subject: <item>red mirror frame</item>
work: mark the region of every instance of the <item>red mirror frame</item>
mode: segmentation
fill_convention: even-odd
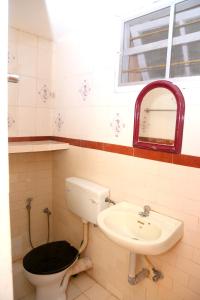
[[[134,127],[133,142],[133,146],[136,147],[154,150],[164,151],[167,152],[180,153],[181,151],[183,131],[184,118],[185,108],[185,103],[183,95],[180,89],[175,85],[171,82],[164,80],[159,80],[150,83],[144,87],[141,91],[138,96],[135,104]],[[153,89],[162,87],[165,88],[172,92],[176,100],[177,106],[177,113],[176,120],[175,135],[174,144],[172,145],[163,144],[141,141],[139,141],[139,134],[140,114],[140,110],[143,99],[146,94]]]

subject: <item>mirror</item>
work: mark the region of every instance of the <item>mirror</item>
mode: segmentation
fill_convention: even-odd
[[[134,131],[134,141],[133,145],[137,147],[170,152],[180,153],[181,149],[183,128],[184,114],[185,109],[184,98],[179,88],[171,82],[163,80],[159,80],[151,83],[144,87],[138,96],[136,101],[135,108]]]

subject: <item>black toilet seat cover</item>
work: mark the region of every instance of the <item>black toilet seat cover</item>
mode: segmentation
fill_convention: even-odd
[[[56,273],[62,271],[71,265],[76,259],[78,255],[78,250],[72,246],[66,241],[56,241],[58,242],[53,242],[42,245],[33,249],[24,256],[23,261],[23,265],[26,270],[31,273],[41,275],[46,275]]]

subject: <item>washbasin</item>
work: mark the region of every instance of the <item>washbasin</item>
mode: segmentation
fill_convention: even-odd
[[[97,221],[100,228],[108,238],[120,245],[138,254],[153,255],[157,255],[166,252],[178,242],[183,235],[183,222],[173,218],[151,210],[148,216],[140,216],[139,213],[143,211],[143,208],[128,202],[121,202],[117,204],[105,209],[98,215],[98,219]]]

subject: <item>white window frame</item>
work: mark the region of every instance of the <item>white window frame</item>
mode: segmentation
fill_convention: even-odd
[[[166,70],[165,77],[160,79],[164,80],[168,80],[184,88],[187,87],[195,87],[193,88],[199,87],[200,76],[171,77],[169,76],[170,70],[171,53],[173,34],[174,16],[175,8],[176,4],[183,2],[185,0],[166,0],[159,4],[157,3],[150,3],[152,9],[145,9],[138,12],[138,13],[128,17],[121,19],[121,29],[120,50],[117,54],[117,63],[115,73],[115,92],[127,92],[140,90],[144,86],[149,83],[158,79],[152,79],[143,81],[126,83],[127,84],[120,84],[120,79],[122,67],[122,61],[124,50],[124,24],[129,21],[146,15],[154,12],[168,7],[170,8],[169,25],[169,29],[167,45],[167,49]],[[176,37],[173,44],[181,44],[181,37]],[[196,33],[191,33],[187,38],[193,38],[195,37]],[[166,43],[166,40],[160,42]],[[127,53],[130,51],[128,49]]]

